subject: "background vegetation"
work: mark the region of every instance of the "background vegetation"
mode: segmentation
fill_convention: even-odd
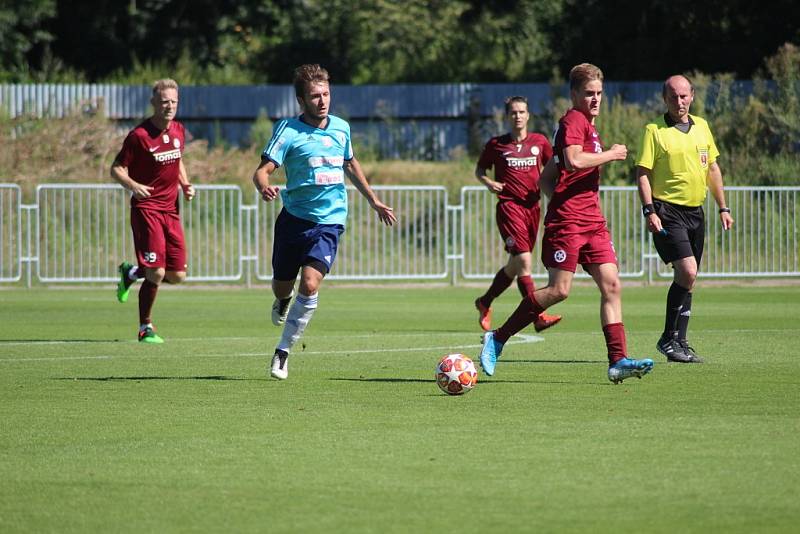
[[[740,95],[733,91],[732,74],[708,75],[697,72],[690,73],[697,89],[692,111],[709,119],[722,154],[721,163],[727,183],[731,185],[794,185],[800,181],[800,159],[798,153],[800,134],[800,49],[789,43],[765,61],[752,94]],[[21,183],[28,195],[39,182],[108,182],[108,170],[121,144],[126,130],[100,114],[79,109],[65,119],[41,119],[25,116],[14,118],[0,116],[0,143],[6,148],[0,152],[0,181]],[[475,155],[464,150],[453,152],[453,160],[442,162],[381,160],[370,147],[374,140],[356,140],[357,153],[371,182],[378,184],[445,184],[453,193],[465,184],[476,184],[472,177]],[[201,183],[232,183],[247,186],[259,159],[259,152],[271,131],[271,122],[263,113],[252,125],[249,147],[236,148],[219,145],[212,147],[203,139],[187,143],[187,164],[193,179]],[[633,167],[643,126],[664,110],[659,95],[653,95],[653,101],[645,106],[617,101],[607,102],[597,124],[605,144],[624,143],[629,147],[629,160],[606,166],[604,183],[618,185],[633,184]],[[532,118],[531,129],[548,133],[570,104],[565,98],[555,98],[547,113]],[[501,113],[483,125],[482,131],[501,131],[506,127]]]
[[[575,64],[587,60],[603,66],[610,80],[659,80],[672,71],[732,72],[739,80],[753,77],[765,57],[773,55],[784,42],[800,43],[800,9],[793,0],[775,0],[757,9],[743,0],[707,0],[701,4],[690,0],[620,0],[612,4],[598,0],[522,0],[512,3],[490,0],[243,0],[231,3],[212,0],[129,0],[120,2],[51,0],[0,1],[0,81],[17,82],[44,81],[147,83],[169,71],[184,84],[287,83],[294,65],[311,61],[326,64],[338,84],[414,82],[475,82],[548,81],[555,71],[560,78]]]

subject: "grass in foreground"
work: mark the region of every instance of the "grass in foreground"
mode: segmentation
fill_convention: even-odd
[[[266,290],[162,290],[154,319],[167,344],[147,347],[136,343],[136,297],[125,305],[116,304],[111,290],[3,290],[0,325],[0,528],[3,532],[280,531],[465,531],[789,532],[800,522],[795,490],[800,479],[798,364],[800,287],[701,287],[696,293],[691,341],[709,363],[695,366],[668,365],[653,349],[661,327],[665,288],[625,288],[625,317],[632,356],[657,359],[652,375],[617,386],[608,383],[596,289],[580,286],[558,310],[566,319],[553,330],[508,346],[493,378],[481,376],[475,390],[462,398],[441,395],[432,378],[438,357],[453,350],[477,358],[479,336],[472,301],[480,290],[448,287],[369,289],[328,285],[300,350],[290,360],[289,381],[269,380],[265,368],[279,333],[266,319],[271,297]],[[517,303],[517,294],[509,290],[495,305],[495,318],[505,317]]]

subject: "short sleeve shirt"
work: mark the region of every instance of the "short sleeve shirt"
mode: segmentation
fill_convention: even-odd
[[[560,119],[554,142],[554,155],[560,174],[548,207],[545,224],[577,224],[582,227],[591,227],[595,225],[606,225],[601,211],[599,198],[600,168],[596,167],[570,171],[565,166],[564,152],[568,146],[579,145],[584,152],[599,153],[603,151],[603,146],[596,129],[582,112],[572,108]]]
[[[304,122],[299,118],[283,119],[275,125],[272,137],[262,152],[262,157],[267,158],[277,165],[284,167],[287,180],[286,188],[281,192],[284,208],[294,216],[321,224],[345,224],[347,213],[347,195],[344,179],[344,162],[354,158],[349,123],[330,114],[325,128],[317,128]]]
[[[525,139],[519,142],[514,140],[510,134],[494,137],[486,144],[476,166],[482,169],[495,169],[495,180],[504,183],[504,188],[498,195],[499,200],[515,200],[531,205],[537,203],[540,197],[539,181],[541,168],[552,158],[553,150],[549,141],[543,135],[536,133],[528,133]]]
[[[178,212],[178,188],[180,172],[180,164],[185,142],[185,130],[183,125],[177,121],[171,121],[166,130],[160,130],[148,119],[131,130],[125,140],[121,149],[116,158],[117,163],[127,168],[129,176],[137,182],[154,188],[149,197],[143,199],[131,198],[131,207],[169,212]]]
[[[691,124],[686,134],[674,127],[674,123],[665,115],[647,124],[640,143],[639,154],[636,165],[651,170],[652,182],[651,186],[654,198],[683,206],[694,207],[702,205],[707,194],[707,179],[709,166],[717,160],[719,153],[707,122],[702,118],[690,115],[689,120]]]

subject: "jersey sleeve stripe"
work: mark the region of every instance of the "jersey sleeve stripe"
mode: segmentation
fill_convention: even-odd
[[[270,153],[275,144],[282,134],[288,125],[288,121],[284,120],[276,126],[275,130],[273,133],[272,137],[263,152],[266,156]]]

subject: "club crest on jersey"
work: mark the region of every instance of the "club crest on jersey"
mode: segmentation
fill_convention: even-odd
[[[176,148],[180,148],[181,144],[180,140],[176,138],[174,139],[173,140],[173,146]]]
[[[532,146],[531,149],[531,153],[535,156],[539,155],[540,151],[539,147],[537,146]]]
[[[708,166],[708,149],[699,149],[699,152],[700,162],[703,168]]]
[[[557,263],[561,263],[565,260],[567,256],[566,252],[562,249],[560,249],[554,252],[554,259]]]
[[[344,145],[346,141],[346,137],[344,133],[345,132],[335,132],[334,136],[335,135],[340,144]]]

